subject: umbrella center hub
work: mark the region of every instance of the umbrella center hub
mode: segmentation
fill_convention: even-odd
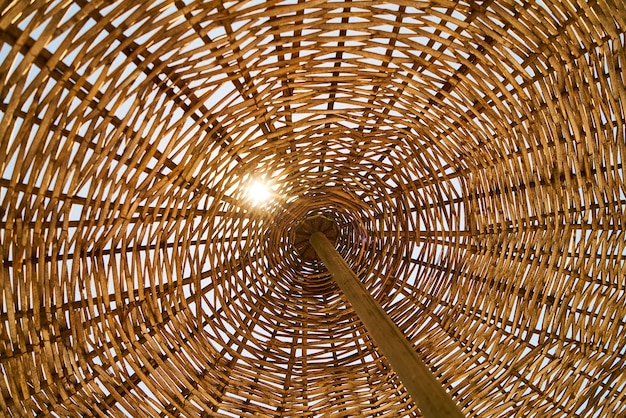
[[[319,261],[316,251],[311,245],[309,240],[311,235],[315,232],[322,232],[328,239],[331,243],[336,244],[339,234],[339,229],[335,221],[328,216],[320,215],[315,215],[307,218],[302,221],[294,228],[292,241],[295,248],[303,261]]]

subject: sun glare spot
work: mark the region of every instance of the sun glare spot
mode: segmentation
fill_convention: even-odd
[[[267,184],[263,183],[259,181],[255,181],[249,186],[248,191],[248,197],[251,201],[253,205],[257,206],[267,201],[271,196],[271,191]]]

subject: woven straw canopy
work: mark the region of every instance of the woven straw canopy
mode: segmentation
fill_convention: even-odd
[[[295,246],[297,226],[310,216],[322,216],[337,225],[336,247],[467,416],[614,417],[626,415],[626,215],[626,191],[622,160],[626,154],[625,65],[626,4],[622,0],[502,1],[465,2],[435,1],[166,1],[14,1],[0,5],[0,236],[1,278],[0,409],[10,416],[359,416],[421,416],[420,412],[326,270],[314,255],[302,256]],[[268,188],[264,200],[252,194],[261,184]]]

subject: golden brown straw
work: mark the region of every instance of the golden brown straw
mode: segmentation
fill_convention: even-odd
[[[5,1],[0,2],[0,288],[0,411],[8,416],[234,416],[421,416],[419,411],[318,259],[301,259],[292,242],[294,228],[310,214],[323,214],[339,225],[338,251],[418,351],[424,362],[468,417],[614,417],[626,415],[626,192],[622,159],[626,153],[625,64],[626,3],[622,0],[481,1],[172,1]],[[271,198],[260,203],[248,193],[255,180],[270,184]]]

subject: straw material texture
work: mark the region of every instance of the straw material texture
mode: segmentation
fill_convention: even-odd
[[[197,1],[2,1],[0,7],[0,410],[8,416],[186,416],[422,416],[319,260],[300,257],[293,244],[295,228],[310,215],[323,215],[338,224],[337,248],[468,417],[614,417],[626,415],[626,191],[622,159],[626,155],[625,62],[626,5],[623,0],[483,1]],[[252,195],[258,182],[267,185],[267,200]]]

